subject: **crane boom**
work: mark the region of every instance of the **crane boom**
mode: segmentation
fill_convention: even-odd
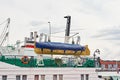
[[[5,21],[7,21],[7,23],[3,30],[1,35],[0,36],[0,45],[3,45],[4,41],[6,41],[6,37],[7,38],[9,34],[9,30],[10,18],[9,18]]]

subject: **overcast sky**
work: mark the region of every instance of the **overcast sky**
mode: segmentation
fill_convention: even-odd
[[[25,36],[29,36],[30,31],[36,31],[48,33],[48,21],[52,22],[51,23],[52,31],[53,33],[58,31],[64,31],[66,26],[66,19],[64,19],[64,16],[69,15],[72,17],[71,26],[71,34],[73,29],[74,32],[79,32],[81,37],[81,45],[88,45],[91,52],[91,57],[96,49],[100,49],[101,52],[99,56],[103,59],[120,59],[120,11],[120,0],[0,0],[0,23],[1,23],[8,18],[12,19],[11,20],[10,27],[10,37],[9,39],[12,44],[17,40],[19,40],[23,41]],[[62,32],[57,34],[53,34],[53,36],[62,36],[58,38],[52,38],[52,41],[57,40],[65,40],[61,37],[64,37],[64,32]]]

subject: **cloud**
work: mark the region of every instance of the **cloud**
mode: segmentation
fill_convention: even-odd
[[[106,40],[120,40],[120,26],[116,26],[118,27],[113,27],[105,29],[98,31],[99,32],[95,35],[91,37],[95,38],[98,38]]]
[[[53,34],[65,32],[65,29],[64,29],[60,27],[51,27],[51,34]],[[41,32],[44,33],[49,34],[49,26],[45,27],[44,27],[39,30],[40,34]]]
[[[47,23],[44,22],[42,21],[32,21],[29,23],[30,25],[35,27],[36,26],[41,26]]]
[[[86,13],[87,11],[87,13],[101,16],[106,15],[107,17],[106,11],[107,13],[106,9],[106,5],[112,1],[110,0],[81,0],[80,3],[80,5],[83,5],[81,7],[82,11]]]
[[[0,22],[4,21],[5,19],[9,17],[11,18],[10,31],[11,36],[10,38],[11,42],[14,42],[19,39],[20,40],[24,40],[23,38],[31,31],[39,31],[40,33],[42,32],[49,33],[49,28],[48,21],[52,22],[51,23],[51,27],[52,33],[56,32],[63,31],[63,32],[55,34],[55,36],[63,36],[64,38],[64,32],[66,25],[66,19],[64,19],[64,16],[69,15],[71,15],[72,19],[71,24],[71,31],[72,29],[81,28],[78,26],[82,26],[85,30],[77,30],[77,32],[79,32],[82,39],[81,43],[88,44],[90,47],[92,53],[95,48],[103,49],[102,53],[104,54],[103,57],[104,58],[111,58],[114,54],[119,52],[120,42],[119,43],[120,37],[120,27],[115,25],[120,25],[120,1],[118,0],[0,0],[0,10],[1,8],[0,17]],[[61,40],[57,38],[56,41]],[[114,53],[110,55],[109,54],[109,53]],[[55,40],[55,39],[53,39],[51,40]],[[115,47],[114,49],[112,48]],[[116,49],[117,47],[117,51]]]

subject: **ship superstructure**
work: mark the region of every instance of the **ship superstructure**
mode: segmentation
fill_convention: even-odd
[[[71,16],[65,16],[66,19],[67,17],[67,23],[66,27],[65,38],[64,43],[60,42],[51,42],[51,39],[49,34],[48,36],[43,33],[39,34],[35,31],[30,33],[30,37],[25,37],[25,41],[21,42],[18,40],[14,46],[9,45],[5,46],[2,46],[1,50],[0,63],[1,61],[0,65],[4,65],[8,67],[0,67],[0,80],[99,80],[96,70],[98,68],[101,66],[99,65],[98,64],[96,69],[95,66],[94,67],[95,60],[94,59],[89,57],[90,53],[90,51],[88,47],[88,45],[83,45],[85,46],[80,45],[80,38],[78,35],[76,43],[74,41],[71,43],[69,43],[69,39],[71,38],[70,33],[70,24]],[[55,55],[63,55],[59,57],[55,57]],[[20,46],[20,43],[23,43],[24,44]],[[4,52],[3,53],[3,48],[6,51]],[[43,35],[44,36],[44,40],[41,39],[43,39]],[[99,61],[95,61],[97,62],[99,63]]]

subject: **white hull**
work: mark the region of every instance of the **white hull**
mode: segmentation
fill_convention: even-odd
[[[43,80],[41,79],[41,75],[45,75],[45,80],[56,80],[56,79],[52,79],[54,78],[53,75],[57,75],[57,79],[58,80],[60,80],[59,77],[59,75],[63,75],[63,78],[61,80],[82,80],[81,77],[81,75],[84,75],[84,80],[87,80],[86,78],[86,74],[90,75],[89,76],[89,79],[88,80],[99,80],[98,77],[97,73],[95,72],[95,68],[5,68],[7,69],[3,68],[1,69],[0,70],[0,80],[2,80],[2,76],[5,75],[7,75],[7,80],[16,80],[16,75],[20,75],[21,79],[22,80],[22,76],[25,75],[27,75],[27,80],[35,80],[35,75],[39,75],[39,80]]]

